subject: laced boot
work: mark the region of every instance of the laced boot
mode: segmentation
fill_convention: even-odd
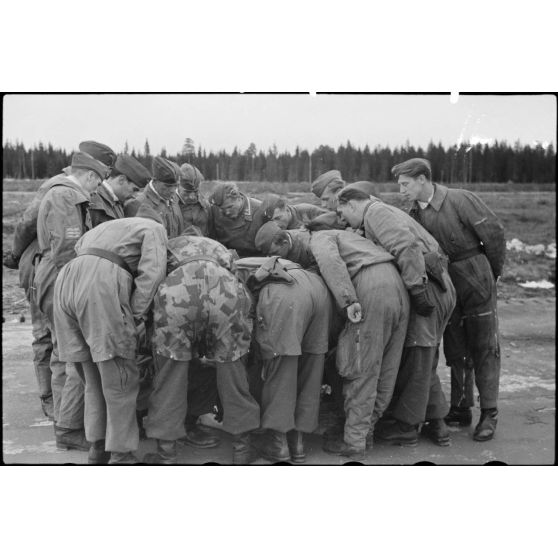
[[[418,435],[416,426],[401,421],[397,421],[392,424],[378,431],[377,434],[378,438],[393,445],[399,445],[407,447],[414,447],[418,445]]]
[[[287,433],[287,441],[292,463],[304,463],[306,460],[306,456],[304,446],[303,433],[296,430],[292,430]]]
[[[192,447],[204,449],[217,447],[221,441],[218,436],[211,432],[211,429],[195,423],[190,423],[186,422],[185,427],[186,435],[180,439],[180,442]]]
[[[149,464],[158,464],[169,465],[177,463],[177,452],[176,447],[177,445],[175,440],[163,440],[157,439],[157,453],[149,453],[144,456],[143,462]]]
[[[422,428],[421,433],[425,435],[433,441],[436,445],[441,446],[450,446],[450,438],[448,429],[444,419],[432,419],[425,423]]]
[[[463,407],[451,406],[449,411],[444,420],[447,425],[454,426],[469,426],[472,421],[472,413],[470,407]]]
[[[261,455],[266,459],[273,462],[281,462],[290,460],[290,456],[289,447],[287,441],[286,433],[285,433],[270,429],[261,448]]]
[[[52,394],[46,396],[40,396],[42,410],[45,416],[51,420],[55,419],[54,418],[53,400]]]
[[[486,441],[490,440],[494,437],[497,421],[498,410],[494,407],[489,409],[481,409],[481,414],[479,422],[476,427],[472,438],[477,441]]]
[[[55,426],[56,446],[59,449],[85,451],[89,451],[90,444],[85,438],[85,434],[83,429],[69,429]]]
[[[115,465],[134,465],[140,463],[136,456],[131,452],[111,452],[111,456],[108,464]]]
[[[248,432],[234,436],[232,445],[233,449],[233,464],[238,465],[247,465],[257,460],[259,456],[257,451],[253,446],[251,434]]]

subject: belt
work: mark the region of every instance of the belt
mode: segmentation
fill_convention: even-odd
[[[484,254],[483,250],[478,246],[471,249],[462,252],[454,256],[449,256],[450,263],[455,263],[472,257],[478,255]]]
[[[93,255],[101,258],[106,259],[117,265],[134,277],[134,274],[125,261],[122,257],[115,253],[110,251],[98,248],[86,248],[77,256],[89,255]]]
[[[209,261],[214,263],[220,266],[221,265],[217,259],[211,256],[205,255],[199,254],[201,255],[196,255],[190,256],[180,261],[176,264],[176,268],[189,263],[196,261]]]

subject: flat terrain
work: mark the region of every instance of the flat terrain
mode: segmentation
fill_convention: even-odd
[[[513,464],[553,463],[555,458],[555,287],[528,289],[519,285],[528,281],[555,281],[555,260],[547,254],[508,250],[504,274],[499,283],[499,306],[502,341],[502,367],[500,416],[496,439],[485,443],[472,442],[470,429],[452,429],[452,447],[441,449],[425,439],[414,449],[378,445],[367,453],[366,464],[408,464],[426,461],[441,464],[480,464],[495,460]],[[86,463],[86,453],[56,450],[50,422],[43,417],[38,400],[32,363],[31,332],[27,302],[23,292],[18,286],[17,272],[3,268],[2,284],[3,318],[3,456],[6,463]],[[477,192],[504,222],[507,240],[519,239],[526,245],[542,244],[545,248],[556,241],[556,190],[530,185],[523,191],[514,186],[510,191]],[[33,190],[40,181],[27,181],[22,184],[4,183],[3,200],[3,250],[9,249],[15,224],[19,216],[34,194]],[[181,449],[180,461],[184,463],[228,463],[231,455],[229,436],[221,432],[223,442],[219,448],[203,451],[185,447]],[[262,197],[267,189],[286,194],[292,202],[316,202],[315,198],[308,190],[308,185],[240,185],[256,197]],[[323,423],[317,433],[309,437],[308,464],[341,464],[345,460],[322,453],[320,434]],[[401,200],[390,185],[382,195],[383,200],[401,207]],[[449,395],[449,369],[441,364],[439,370],[446,395]],[[138,455],[153,450],[153,441],[143,441]],[[475,413],[474,422],[478,421],[478,408]]]

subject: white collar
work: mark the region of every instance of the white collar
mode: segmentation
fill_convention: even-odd
[[[117,196],[115,195],[114,191],[108,181],[104,180],[102,183],[103,185],[112,197],[113,199],[113,201],[117,202],[119,201]]]
[[[432,200],[433,198],[434,192],[434,188],[429,198],[426,202],[416,200],[422,210],[426,209]]]

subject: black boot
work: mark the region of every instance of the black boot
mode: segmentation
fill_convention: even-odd
[[[176,447],[177,445],[175,440],[163,440],[157,439],[157,453],[149,453],[144,456],[143,462],[149,464],[158,464],[169,465],[177,463],[177,452]]]
[[[450,438],[448,429],[443,419],[432,419],[424,424],[422,428],[421,433],[425,435],[433,441],[436,445],[441,446],[450,446]]]
[[[490,409],[481,409],[481,414],[479,422],[476,427],[472,438],[477,441],[486,441],[490,440],[494,437],[497,421],[498,410],[495,407]]]
[[[418,435],[416,426],[399,421],[395,421],[395,422],[376,432],[377,436],[379,439],[394,445],[399,445],[407,447],[414,447],[418,445]]]
[[[110,461],[111,454],[105,450],[105,439],[99,440],[92,443],[89,449],[88,460],[88,464],[106,464]]]
[[[461,407],[451,406],[449,412],[444,419],[445,423],[451,426],[469,426],[472,421],[472,413],[470,407]]]
[[[111,456],[108,464],[115,465],[134,465],[140,463],[140,462],[132,452],[111,452]]]
[[[286,434],[285,433],[269,429],[263,445],[261,448],[261,455],[266,459],[273,462],[281,462],[290,460],[290,454]]]
[[[139,434],[139,438],[140,440],[144,440],[147,438],[145,429],[143,423],[144,419],[147,415],[148,411],[146,410],[136,410],[136,419],[138,426]]]
[[[195,424],[193,425],[186,425],[186,435],[180,439],[180,442],[193,447],[204,449],[217,447],[220,443],[220,438],[216,435],[212,433],[210,428],[209,428]]]
[[[59,449],[85,451],[89,451],[90,444],[85,438],[85,434],[83,429],[68,429],[55,426],[56,446]]]
[[[232,445],[233,449],[233,464],[238,465],[247,465],[257,460],[259,456],[257,451],[253,445],[252,441],[251,434],[248,432],[234,436]]]
[[[304,463],[306,460],[306,456],[304,448],[303,433],[296,430],[292,430],[287,433],[287,441],[291,459],[293,463]]]

